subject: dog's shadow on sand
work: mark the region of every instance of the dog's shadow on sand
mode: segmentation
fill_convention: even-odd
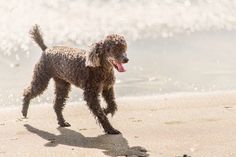
[[[55,147],[58,145],[65,145],[78,147],[85,148],[95,148],[105,150],[102,152],[106,155],[115,157],[120,156],[131,156],[144,157],[148,156],[146,149],[142,147],[138,146],[133,147],[129,147],[127,140],[121,135],[102,135],[95,137],[86,137],[84,136],[80,133],[70,129],[66,128],[57,128],[61,135],[56,135],[33,127],[33,126],[26,124],[24,126],[28,131],[33,133],[48,141],[45,145],[47,147]]]

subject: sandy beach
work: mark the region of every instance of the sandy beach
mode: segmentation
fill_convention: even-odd
[[[121,98],[117,100],[119,105],[119,110],[113,118],[109,117],[113,125],[122,132],[122,135],[105,135],[94,119],[91,115],[84,103],[76,104],[68,104],[65,109],[64,113],[67,120],[72,126],[68,128],[58,128],[55,115],[52,106],[48,104],[42,105],[34,105],[30,106],[29,115],[29,119],[22,119],[20,112],[20,107],[0,109],[0,156],[9,157],[37,157],[41,156],[60,157],[66,157],[81,156],[85,157],[122,156],[142,156],[165,157],[171,157],[182,156],[186,154],[193,157],[219,157],[236,156],[236,138],[235,134],[236,130],[236,91],[226,92],[169,94],[156,96]],[[143,149],[147,150],[146,154]]]

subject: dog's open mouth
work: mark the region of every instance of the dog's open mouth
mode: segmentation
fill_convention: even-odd
[[[120,63],[114,60],[111,60],[112,65],[116,68],[117,71],[121,72],[125,72],[126,71],[122,63]]]

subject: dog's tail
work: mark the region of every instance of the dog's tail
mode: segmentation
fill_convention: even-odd
[[[32,29],[31,29],[29,33],[30,33],[31,38],[36,42],[43,51],[47,49],[47,47],[44,43],[42,36],[42,34],[38,25],[36,25],[38,24],[34,25]]]

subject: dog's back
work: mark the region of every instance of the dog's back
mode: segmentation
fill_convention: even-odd
[[[38,64],[36,66],[41,65],[44,67],[40,69],[45,69],[51,76],[49,77],[55,78],[59,78],[71,83],[77,86],[82,87],[83,80],[87,78],[87,72],[85,64],[85,60],[86,56],[85,55],[86,51],[81,49],[62,46],[57,46],[49,47],[49,48],[46,46],[42,37],[42,33],[41,33],[38,25],[35,25],[30,32],[30,34],[32,38],[39,46],[43,52],[42,51],[42,56]]]
[[[53,76],[51,77],[57,77],[73,84],[77,86],[81,87],[81,80],[83,80],[88,76],[85,64],[85,57],[86,51],[81,49],[62,46],[53,46],[55,47],[48,48],[43,52],[44,54],[43,55],[46,59],[48,63],[49,67],[52,71]],[[77,81],[79,80],[80,82]]]

